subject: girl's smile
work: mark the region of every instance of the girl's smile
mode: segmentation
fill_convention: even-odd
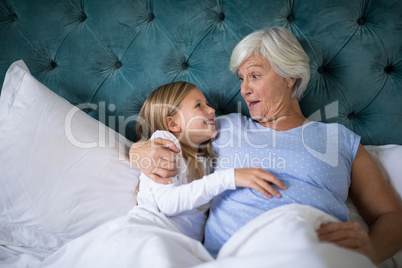
[[[179,105],[179,112],[175,115],[171,117],[171,121],[168,124],[172,133],[182,141],[193,147],[198,148],[200,144],[201,144],[216,136],[217,133],[215,127],[215,110],[209,106],[205,97],[199,89],[195,88],[189,92]]]

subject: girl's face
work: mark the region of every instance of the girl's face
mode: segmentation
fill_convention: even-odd
[[[180,104],[179,107],[178,113],[173,116],[168,118],[168,125],[171,132],[176,135],[180,141],[184,142],[195,148],[204,142],[216,136],[215,121],[215,110],[209,106],[205,97],[199,89],[195,88],[190,91]]]

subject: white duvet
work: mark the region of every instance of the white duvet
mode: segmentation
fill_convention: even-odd
[[[319,242],[315,231],[321,223],[332,222],[334,218],[323,212],[311,207],[295,204],[280,207],[267,212],[258,217],[239,230],[222,248],[215,261],[200,242],[178,233],[157,227],[135,223],[128,217],[122,217],[107,223],[88,233],[66,244],[53,254],[41,262],[31,260],[27,257],[21,258],[14,263],[15,267],[121,267],[195,267],[204,268],[215,267],[219,268],[226,267],[307,267],[311,268],[340,267],[375,267],[368,258],[363,255],[336,246],[332,244]]]

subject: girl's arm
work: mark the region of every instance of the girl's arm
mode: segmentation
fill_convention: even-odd
[[[242,169],[230,169],[218,171],[187,184],[177,185],[173,184],[167,185],[159,184],[151,180],[152,188],[157,204],[160,210],[168,216],[173,216],[184,211],[190,210],[205,204],[209,202],[212,198],[226,190],[233,190],[237,187],[244,187],[253,188],[269,198],[273,196],[280,198],[280,194],[270,185],[274,184],[283,190],[287,189],[282,182],[270,173],[260,168],[246,168]],[[177,179],[176,177],[173,181],[174,183]]]
[[[272,183],[285,190],[284,184],[270,173],[260,168],[247,168],[245,169],[229,169],[215,172],[202,178],[187,184],[182,184],[185,182],[179,180],[178,176],[174,177],[172,184],[161,184],[156,182],[147,176],[143,179],[149,180],[149,186],[152,190],[158,207],[160,211],[169,216],[173,216],[179,213],[196,208],[209,202],[215,196],[226,190],[235,189],[238,187],[247,187],[252,188],[260,192],[267,197],[274,195],[279,198],[279,193],[270,185]],[[149,140],[153,141],[157,138],[162,138],[171,140],[176,147],[180,149],[180,144],[173,134],[166,131],[156,131]]]
[[[151,185],[157,205],[161,212],[168,216],[174,216],[182,212],[194,209],[207,203],[215,196],[226,190],[235,189],[234,170],[232,169],[226,169],[228,170],[219,171],[187,184],[177,185],[177,177],[173,179],[173,183],[166,185],[157,183],[152,181]]]

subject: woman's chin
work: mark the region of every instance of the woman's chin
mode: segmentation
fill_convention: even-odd
[[[260,121],[264,121],[264,117],[261,115],[253,113],[250,113],[250,117],[254,120],[260,122]]]

